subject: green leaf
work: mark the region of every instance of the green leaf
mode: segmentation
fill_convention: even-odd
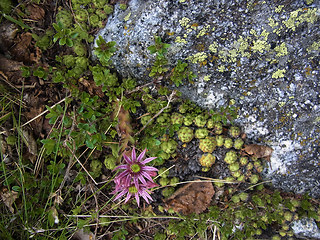
[[[59,34],[55,34],[53,40],[54,44],[60,37]]]
[[[74,39],[80,34],[76,32],[71,34],[70,33],[70,37]]]
[[[73,46],[73,42],[70,38],[66,38],[66,44],[68,47],[72,47]]]
[[[41,142],[46,151],[47,156],[48,155],[52,153],[55,147],[56,141],[52,139],[45,139],[41,140]]]
[[[21,191],[21,187],[19,186],[14,186],[13,185],[12,190],[16,192],[20,192]]]
[[[33,73],[33,75],[39,77],[39,78],[43,78],[45,76],[45,72],[43,68],[42,67],[38,67]]]
[[[24,67],[26,66],[20,68],[22,72],[22,76],[25,77],[30,77],[31,74],[30,67]]]
[[[168,44],[164,43],[163,46],[164,49],[166,49],[170,47],[170,44]]]
[[[58,24],[54,23],[53,24],[53,28],[58,32],[60,32],[62,29]]]
[[[55,221],[55,219],[53,215],[53,211],[51,210],[49,210],[48,214],[48,218],[49,226],[52,227],[54,225]]]
[[[10,16],[3,13],[3,16],[8,20],[18,25],[24,29],[24,28],[29,30],[33,29],[31,27],[25,24],[21,21],[17,20]]]
[[[95,148],[94,147],[94,144],[90,141],[92,140],[86,140],[85,142],[87,147],[91,149]]]
[[[62,37],[59,41],[59,45],[63,46],[64,45],[65,45],[67,40],[66,37]]]
[[[156,47],[153,45],[151,46],[149,46],[148,49],[152,55],[153,54],[157,52],[157,51]]]

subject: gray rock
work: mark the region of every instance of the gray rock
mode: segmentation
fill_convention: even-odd
[[[314,219],[306,218],[292,222],[291,227],[294,233],[297,237],[307,237],[311,238],[320,239],[320,231]]]
[[[105,28],[99,33],[108,41],[117,41],[119,50],[112,58],[116,70],[124,77],[131,76],[143,81],[150,81],[148,75],[155,57],[149,54],[147,47],[153,44],[154,35],[160,36],[164,42],[171,44],[167,57],[171,68],[180,60],[187,61],[197,77],[194,82],[179,87],[184,96],[209,109],[214,109],[220,106],[227,106],[231,100],[238,109],[237,124],[241,126],[253,143],[267,144],[274,149],[270,166],[265,172],[265,178],[270,179],[276,187],[297,193],[309,192],[313,197],[320,197],[320,176],[318,171],[320,162],[319,143],[320,120],[319,67],[319,40],[319,1],[315,1],[310,5],[298,0],[287,2],[260,1],[176,0],[161,0],[155,1],[131,0],[126,11],[122,11],[116,5],[114,14],[109,18]]]

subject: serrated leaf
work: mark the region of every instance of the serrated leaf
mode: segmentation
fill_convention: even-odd
[[[92,140],[86,140],[86,146],[91,149],[95,148],[94,147],[94,144],[90,141]]]
[[[41,142],[46,151],[47,156],[48,155],[52,153],[55,147],[56,141],[52,139],[45,139],[41,140]]]

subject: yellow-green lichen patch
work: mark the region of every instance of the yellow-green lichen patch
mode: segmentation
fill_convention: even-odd
[[[124,21],[128,21],[130,19],[131,13],[130,11],[124,18]]]
[[[223,49],[219,51],[218,55],[221,60],[222,61],[226,63],[228,58],[228,49]]]
[[[238,53],[236,49],[231,49],[229,52],[229,56],[228,57],[230,58],[230,62],[236,62],[237,58],[236,58],[238,55]]]
[[[185,44],[187,43],[186,39],[182,38],[179,36],[177,36],[175,40],[176,43],[180,43]]]
[[[204,52],[199,52],[197,53],[196,53],[186,58],[188,60],[192,62],[193,63],[201,63],[205,61],[207,59],[208,55]]]
[[[284,69],[278,69],[277,71],[272,74],[272,78],[275,78],[276,79],[284,77],[284,73],[287,71]]]
[[[214,53],[217,53],[218,49],[218,44],[215,42],[210,45],[209,46],[209,50]]]
[[[262,38],[263,36],[265,41],[266,40],[267,42],[268,38],[268,37],[270,33],[268,31],[264,30],[263,31],[261,34]]]
[[[254,40],[253,44],[252,48],[251,48],[253,52],[257,52],[264,53],[262,52],[266,51],[270,50],[270,44],[265,40],[261,40],[259,39],[255,41]]]
[[[267,32],[269,31],[263,30],[259,37],[255,30],[251,29],[250,32],[250,34],[259,39],[253,41],[253,47],[252,45],[251,50],[254,52],[258,52],[263,53],[265,51],[269,51],[271,46],[270,45],[267,41],[268,39],[268,35],[271,33]]]
[[[242,36],[241,35],[237,41],[238,45],[239,43],[240,45],[238,49],[240,53],[244,56],[248,57],[251,55],[247,52],[244,51],[248,50],[249,44],[248,45],[248,40],[250,40],[250,37],[248,37],[245,39],[244,40]]]
[[[205,75],[203,79],[205,81],[209,81],[211,76],[212,75]]]
[[[275,21],[271,16],[268,20],[269,22],[269,24],[268,25],[273,28],[274,28],[279,25],[279,23]]]
[[[280,102],[278,103],[279,107],[283,107],[286,103],[287,102]]]
[[[250,32],[250,34],[256,37],[258,36],[255,30],[253,29],[251,29]]]
[[[224,65],[220,65],[218,68],[219,73],[220,72],[224,72],[226,69]]]
[[[196,37],[198,38],[205,35],[210,28],[210,25],[207,25],[203,27],[197,35]]]
[[[273,33],[276,33],[279,37],[283,29],[283,26],[280,26],[280,27],[273,30]]]
[[[188,28],[189,26],[190,19],[185,17],[184,17],[180,20],[179,21],[180,25],[185,28]]]
[[[307,48],[308,53],[309,52],[314,51],[319,51],[320,47],[320,41],[316,42],[313,42],[312,45]]]
[[[298,27],[301,24],[305,22],[311,23],[313,24],[317,19],[318,18],[317,13],[317,8],[313,8],[315,9],[298,9],[290,13],[290,17],[285,21],[283,21],[284,24],[287,28],[292,30],[295,31],[297,26]]]
[[[286,56],[288,53],[288,51],[285,43],[284,42],[280,45],[275,47],[275,51],[277,52],[277,56],[276,54],[277,57]]]
[[[275,10],[276,13],[280,13],[282,10],[284,6],[285,5],[280,5],[276,7]]]

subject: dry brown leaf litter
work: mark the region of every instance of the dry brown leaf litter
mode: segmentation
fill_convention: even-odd
[[[211,182],[195,181],[197,182],[192,182],[187,184],[176,191],[172,196],[165,200],[166,205],[165,206],[166,211],[171,208],[176,212],[186,215],[193,213],[199,214],[205,211],[209,205],[215,192],[213,186]]]

